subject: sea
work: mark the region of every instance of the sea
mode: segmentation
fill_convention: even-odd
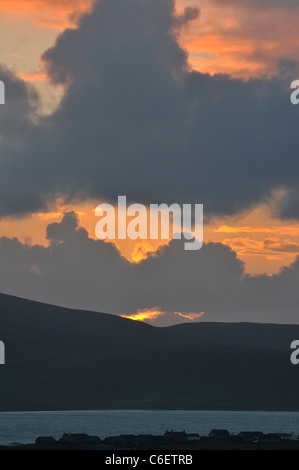
[[[52,436],[57,439],[67,432],[76,433],[85,433],[103,438],[123,434],[149,434],[162,435],[167,430],[180,431],[184,430],[188,433],[197,433],[202,436],[207,436],[211,429],[227,429],[232,435],[242,431],[261,431],[265,433],[273,432],[292,433],[295,440],[299,432],[299,412],[230,411],[168,410],[91,410],[89,411],[66,411],[0,412],[0,444],[33,443],[38,436]]]

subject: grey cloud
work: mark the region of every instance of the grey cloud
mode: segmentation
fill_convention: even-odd
[[[183,13],[176,18],[176,25],[180,28],[191,21],[193,21],[197,19],[199,17],[200,13],[200,9],[199,9],[195,7],[186,7]]]
[[[299,146],[298,121],[298,110],[289,103],[289,84],[294,79],[292,66],[286,64],[283,74],[271,79],[236,80],[224,75],[212,76],[189,70],[187,53],[178,45],[177,32],[178,25],[194,19],[197,14],[193,9],[186,10],[182,18],[175,17],[172,0],[103,0],[96,4],[93,12],[82,19],[78,29],[66,31],[60,35],[55,46],[45,53],[43,58],[53,82],[68,84],[68,89],[59,109],[53,116],[43,119],[32,129],[28,123],[20,131],[21,149],[15,148],[12,139],[8,139],[7,158],[0,171],[1,203],[0,214],[17,213],[17,200],[20,213],[44,207],[49,199],[64,194],[70,198],[103,198],[114,200],[118,194],[126,194],[130,200],[141,202],[199,202],[204,204],[206,214],[232,214],[268,198],[274,188],[298,185],[299,164],[297,150]],[[9,125],[14,131],[15,122]]]
[[[284,193],[278,200],[276,203],[276,207],[277,215],[282,218],[289,219],[299,219],[299,191],[297,187],[292,187],[287,189]]]
[[[41,190],[43,182],[40,178],[40,186],[36,185],[37,177],[37,173],[29,156],[29,147],[32,152],[34,141],[39,148],[38,157],[41,158],[43,149],[41,141],[45,142],[41,135],[42,130],[36,126],[36,113],[39,102],[38,96],[33,88],[17,77],[2,64],[0,67],[0,79],[5,83],[5,105],[0,105],[0,150],[1,154],[0,165],[0,216],[4,215],[21,214],[24,212],[36,211],[47,206],[47,198]]]

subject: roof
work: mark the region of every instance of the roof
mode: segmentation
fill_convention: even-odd
[[[247,438],[254,437],[260,437],[264,436],[263,432],[259,431],[243,431],[239,432],[238,436],[249,437]]]
[[[212,433],[218,435],[230,435],[229,431],[225,429],[212,429],[210,432],[211,435]]]
[[[51,436],[41,436],[37,438],[35,442],[37,443],[40,442],[56,442],[55,438]]]
[[[165,434],[163,435],[166,436],[170,436],[179,437],[183,436],[185,437],[187,435],[185,431],[186,430],[182,431],[176,432],[172,430],[170,431],[166,430]]]

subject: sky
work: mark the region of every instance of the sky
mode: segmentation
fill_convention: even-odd
[[[299,145],[299,108],[290,103],[290,83],[299,78],[298,36],[299,4],[297,0],[175,0],[71,0],[0,0],[0,78],[6,86],[6,104],[0,108],[0,292],[74,308],[84,308],[126,316],[160,326],[189,321],[248,321],[298,323],[299,229],[298,153]],[[143,204],[200,203],[204,205],[204,247],[196,252],[186,253],[180,240],[97,240],[95,234],[95,207],[102,202],[116,203],[118,195],[126,195],[129,201]]]

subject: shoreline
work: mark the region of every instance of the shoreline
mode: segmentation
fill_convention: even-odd
[[[20,444],[22,443],[13,443],[9,445],[0,445],[0,450],[100,450],[108,452],[116,451],[125,452],[123,451],[184,450],[188,451],[197,450],[299,450],[299,436],[294,437],[294,433],[264,433],[260,431],[242,431],[237,434],[234,434],[225,429],[212,429],[208,435],[200,435],[197,433],[186,433],[185,430],[181,431],[166,430],[164,435],[140,434],[136,435],[128,434],[124,434],[116,436],[109,436],[102,439],[97,436],[92,436],[85,433],[65,433],[58,440],[51,436],[37,437],[34,443]]]

